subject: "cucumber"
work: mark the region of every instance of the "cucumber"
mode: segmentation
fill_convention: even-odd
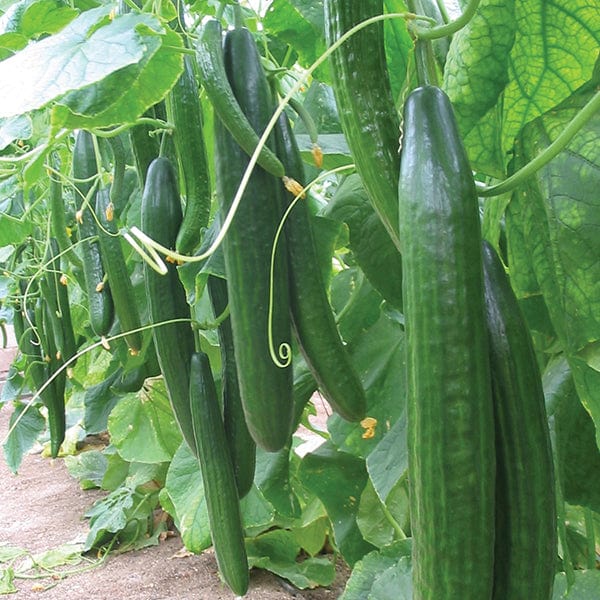
[[[491,598],[493,580],[495,469],[494,423],[483,290],[481,238],[477,197],[473,177],[448,98],[438,87],[426,86],[412,91],[406,100],[404,122],[405,132],[398,189],[403,271],[403,304],[405,313],[406,343],[407,418],[411,525],[413,537],[413,599],[418,600],[439,600],[444,599],[479,600]]]
[[[212,373],[207,355],[203,353],[194,353],[191,358],[190,369],[190,409],[204,488],[212,540],[220,572],[225,582],[237,596],[242,596],[246,593],[249,583],[248,563],[244,540],[244,534],[236,483]]]
[[[256,445],[247,428],[241,399],[235,355],[235,349],[230,319],[226,318],[218,327],[218,333],[222,368],[221,372],[223,407],[223,417],[225,432],[235,476],[239,497],[243,498],[250,490],[254,479],[256,456]],[[221,315],[228,307],[227,281],[214,275],[208,275],[207,286],[215,316]]]
[[[169,105],[172,122],[175,126],[173,137],[178,160],[183,177],[186,201],[183,219],[176,241],[176,248],[179,253],[190,254],[200,243],[203,229],[207,228],[211,203],[211,194],[206,151],[204,143],[202,117],[197,82],[193,67],[193,57],[187,55],[183,56],[184,71],[169,94]]]
[[[288,215],[284,228],[288,260],[291,316],[300,349],[323,394],[336,412],[349,421],[359,421],[364,418],[366,411],[366,399],[363,387],[339,334],[327,295],[318,259],[310,217],[306,201],[299,200]],[[305,181],[303,164],[295,138],[286,114],[282,113],[278,119],[275,134],[278,155],[285,167],[287,174],[303,186]],[[282,187],[281,192],[285,209],[293,200],[295,196]]]
[[[142,347],[141,321],[133,287],[128,270],[117,225],[114,218],[109,219],[107,211],[111,202],[109,189],[105,188],[98,191],[96,195],[96,214],[101,225],[98,229],[98,234],[102,261],[113,300],[115,312],[118,318],[121,330],[126,334],[125,339],[132,355],[138,354]]]
[[[496,429],[497,480],[496,493],[496,531],[494,589],[493,598],[499,600],[549,600],[552,596],[557,550],[556,508],[553,459],[541,377],[532,341],[524,317],[500,259],[491,245],[483,241],[483,256],[486,311],[490,345],[490,356]]]
[[[93,331],[100,336],[106,336],[113,322],[114,308],[109,286],[104,281],[105,274],[102,262],[100,247],[97,238],[98,230],[93,212],[93,200],[90,206],[82,206],[81,213],[81,221],[78,226],[78,235],[80,243],[85,286],[88,300],[90,321]],[[92,134],[84,130],[80,130],[77,134],[73,152],[72,170],[78,195],[77,202],[81,203],[89,194],[93,184],[92,179],[97,175],[98,170]]]
[[[342,127],[355,163],[372,203],[394,244],[399,248],[398,225],[398,210],[396,195],[398,183],[400,127],[388,75],[385,56],[383,23],[377,22],[366,27],[352,36],[337,50],[331,55],[332,83]],[[349,2],[345,0],[325,0],[325,31],[328,44],[332,44],[351,28],[366,19],[383,13],[383,0],[363,0],[359,2]]]
[[[196,55],[203,87],[218,117],[239,145],[249,156],[253,154],[259,142],[259,136],[265,129],[268,119],[264,121],[262,128],[257,130],[255,123],[251,123],[240,106],[239,101],[231,87],[224,63],[222,45],[222,30],[220,22],[214,18],[203,24],[197,43]],[[265,145],[258,156],[258,164],[268,172],[277,177],[281,177],[285,174],[283,166],[271,149]]]
[[[256,443],[267,451],[277,451],[286,444],[290,436],[293,416],[292,369],[290,365],[282,368],[275,364],[270,354],[268,333],[269,271],[272,245],[280,217],[278,181],[258,166],[253,172],[234,219],[223,243],[230,311],[242,401],[248,429]],[[224,59],[227,76],[241,108],[257,131],[263,130],[271,113],[271,95],[261,64],[259,54],[251,34],[246,28],[230,30],[225,38]],[[249,159],[218,118],[215,124],[215,142],[217,193],[222,223],[230,207]],[[291,339],[285,245],[281,241],[277,251],[274,278],[274,310],[272,326],[274,348]]]
[[[190,311],[185,292],[174,263],[167,261],[168,273],[162,276],[144,262],[144,276],[149,312],[150,323],[154,325],[152,332],[156,352],[174,414],[185,440],[192,451],[196,453],[189,403],[189,372],[190,358],[195,349],[194,335],[190,323],[181,320],[190,320]],[[173,249],[182,218],[176,175],[173,166],[167,158],[159,157],[150,164],[142,197],[141,214],[141,227],[145,234],[164,246]],[[162,324],[175,319],[180,321],[172,323]]]

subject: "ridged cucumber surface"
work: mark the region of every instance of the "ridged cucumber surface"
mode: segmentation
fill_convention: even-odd
[[[482,257],[478,202],[472,174],[448,98],[438,88],[427,86],[413,90],[406,101],[399,187],[400,237],[402,244],[404,310],[406,325],[408,445],[411,523],[413,539],[413,599],[418,600],[482,600],[491,598],[494,572],[495,468],[494,421],[483,288]]]

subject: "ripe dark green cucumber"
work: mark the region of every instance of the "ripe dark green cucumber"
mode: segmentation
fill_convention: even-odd
[[[237,488],[213,377],[207,355],[203,353],[194,353],[191,358],[190,371],[190,409],[203,482],[212,540],[220,572],[225,582],[236,595],[242,596],[247,592],[249,581],[248,565]]]
[[[92,179],[98,174],[98,170],[92,134],[84,130],[80,130],[77,135],[73,152],[73,175],[78,193],[77,202],[82,205],[78,227],[78,235],[80,243],[85,285],[88,299],[90,323],[94,332],[100,336],[106,336],[112,324],[114,313],[114,308],[109,288],[104,281],[104,271],[99,243],[97,239],[98,230],[93,211],[94,204],[93,199],[88,198],[91,204],[86,206],[83,202],[89,195],[93,185]]]
[[[98,236],[103,264],[114,305],[115,312],[119,320],[121,330],[126,334],[125,339],[132,354],[137,354],[142,347],[141,321],[133,287],[129,274],[116,222],[113,216],[108,212],[111,204],[110,194],[107,187],[98,191],[96,195],[96,214],[101,225],[98,229]]]
[[[557,550],[554,469],[542,382],[533,345],[528,328],[501,261],[492,246],[484,242],[483,255],[485,294],[496,429],[497,482],[496,487],[496,530],[494,588],[493,598],[497,600],[549,600],[552,596]]]
[[[248,428],[256,443],[268,451],[277,451],[285,445],[291,433],[293,407],[291,366],[279,367],[271,358],[269,346],[269,317],[268,313],[271,251],[280,217],[278,181],[258,166],[253,172],[223,244],[232,327],[238,370],[238,379]],[[227,76],[242,110],[257,131],[263,130],[271,114],[271,96],[253,37],[246,28],[229,31],[225,39],[224,60]],[[217,189],[222,223],[230,207],[248,163],[248,158],[221,121],[215,123]],[[274,278],[274,307],[272,323],[273,345],[276,352],[282,343],[289,343],[291,337],[285,245],[281,240],[276,255]]]
[[[150,323],[154,325],[152,333],[158,360],[175,416],[185,440],[192,450],[196,451],[191,421],[189,398],[189,372],[190,358],[195,348],[194,336],[190,323],[190,312],[184,288],[179,278],[176,265],[167,261],[168,271],[166,275],[160,275],[144,262],[144,275],[149,311]],[[142,197],[141,224],[144,233],[165,247],[173,249],[182,217],[176,174],[171,163],[167,158],[159,157],[150,164]],[[172,320],[180,320],[172,323],[162,324]]]
[[[229,317],[219,324],[218,333],[222,368],[221,372],[223,407],[223,418],[226,436],[237,485],[239,497],[244,497],[250,490],[254,479],[256,452],[256,445],[247,427],[241,399],[235,355],[235,349],[230,319]],[[214,312],[216,317],[222,314],[228,307],[227,281],[214,275],[209,275],[207,285]]]
[[[403,302],[406,322],[408,446],[411,524],[413,539],[413,599],[418,600],[439,600],[444,599],[481,600],[491,598],[493,581],[495,469],[494,426],[484,300],[478,201],[472,174],[448,98],[438,88],[427,86],[412,91],[405,104],[404,126],[405,132],[398,189],[403,270]]]
[[[307,201],[299,200],[288,215],[284,228],[287,249],[290,291],[290,303],[292,320],[301,351],[322,392],[336,412],[349,421],[358,421],[365,417],[366,399],[363,387],[340,337],[326,293],[317,254]],[[275,134],[278,155],[284,165],[287,174],[303,186],[305,182],[304,170],[299,150],[287,116],[283,112],[277,123]],[[283,203],[286,209],[294,199],[294,195],[282,188]]]
[[[200,243],[203,229],[207,226],[210,212],[211,196],[206,150],[204,143],[202,115],[198,92],[198,85],[194,71],[193,58],[186,54],[183,58],[184,71],[169,94],[169,106],[172,121],[175,127],[173,136],[177,158],[183,175],[186,203],[183,219],[176,242],[177,251],[184,254],[190,254]]]
[[[259,142],[259,136],[265,129],[268,119],[264,123],[262,129],[257,130],[255,123],[251,123],[240,106],[239,101],[230,84],[224,63],[222,45],[222,29],[219,20],[208,20],[203,26],[197,44],[196,56],[201,76],[202,84],[211,103],[220,120],[229,131],[239,145],[249,156],[253,154]],[[258,164],[267,171],[277,177],[282,177],[284,173],[283,165],[268,146],[264,146],[258,157]]]
[[[379,22],[370,25],[353,35],[337,50],[331,55],[332,81],[342,127],[358,171],[362,178],[372,203],[395,245],[399,248],[398,227],[398,209],[396,199],[399,163],[399,123],[389,81],[385,57],[383,24]],[[383,13],[383,0],[363,0],[359,2],[348,2],[344,0],[325,0],[325,20],[327,41],[330,46],[355,25],[369,18]]]

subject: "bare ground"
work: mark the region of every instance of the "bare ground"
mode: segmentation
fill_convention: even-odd
[[[46,577],[42,579],[15,579],[16,592],[5,597],[21,600],[65,600],[87,598],[102,600],[127,598],[133,600],[228,600],[236,598],[219,579],[214,554],[209,550],[200,555],[187,555],[180,538],[175,532],[156,546],[116,555],[110,555],[103,562],[92,556],[89,561],[68,568],[75,572],[65,576]],[[77,481],[71,477],[61,459],[47,459],[38,454],[29,454],[24,460],[18,475],[12,475],[0,455],[0,547],[19,547],[35,553],[53,549],[63,544],[84,539],[87,532],[87,524],[81,515],[103,494],[97,490],[82,491]],[[248,600],[284,600],[288,599],[333,600],[341,595],[349,572],[341,563],[337,569],[337,577],[331,588],[300,591],[268,572],[252,571]],[[14,350],[1,349],[0,354],[0,386]],[[9,406],[0,411],[0,440],[8,430]]]

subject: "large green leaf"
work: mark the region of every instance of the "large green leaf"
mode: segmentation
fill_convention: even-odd
[[[146,110],[161,100],[177,80],[183,69],[182,54],[182,41],[178,34],[167,28],[159,33],[144,25],[137,28],[145,31],[145,54],[138,63],[112,73],[99,82],[71,92],[64,96],[54,108],[52,118],[54,128],[84,128],[105,127],[125,122],[132,122]]]
[[[600,587],[600,571],[596,570],[587,570],[583,571],[574,571],[575,582],[569,589],[565,573],[561,572],[556,574],[552,600],[591,600],[597,598]]]
[[[152,385],[147,384],[138,394],[126,394],[112,411],[108,420],[108,427],[112,442],[124,460],[151,463],[167,462],[171,460],[181,442],[181,435],[174,416],[163,381],[161,380],[152,380]]]
[[[485,113],[496,104],[497,99],[508,81],[508,66],[510,51],[514,42],[517,23],[515,19],[515,0],[481,0],[476,13],[469,23],[453,36],[447,58],[444,72],[443,87],[453,104],[461,132],[465,136]]]
[[[210,529],[202,479],[197,458],[192,453],[187,444],[182,443],[172,459],[167,475],[165,487],[161,491],[161,502],[166,509],[164,498],[167,495],[174,513],[171,513],[185,545],[190,552],[199,553],[211,545]]]
[[[336,544],[347,563],[352,565],[364,555],[373,549],[372,545],[365,541],[356,523],[356,517],[358,513],[360,496],[367,482],[367,474],[364,461],[347,453],[338,451],[327,441],[315,451],[306,455],[302,461],[299,471],[299,477],[303,484],[316,494],[325,507],[332,524]]]
[[[504,92],[503,103],[505,113],[502,150],[508,153],[512,147],[515,137],[524,125],[559,104],[592,78],[594,67],[599,54],[600,40],[600,12],[596,4],[587,0],[530,0],[526,2],[516,2],[516,17],[517,31],[510,57],[510,80]]]
[[[309,67],[322,53],[325,49],[323,17],[323,0],[274,0],[268,10],[264,19],[264,27],[269,31],[290,45],[298,54],[299,63],[304,67]],[[319,79],[326,80],[322,77],[327,68],[325,64],[319,70]]]
[[[9,117],[25,113],[41,107],[69,92],[97,83],[115,72],[140,62],[149,48],[154,47],[164,29],[156,18],[148,14],[126,14],[109,21],[111,6],[107,5],[84,12],[58,33],[31,44],[13,56],[0,63],[0,79],[5,87],[11,89],[11,94],[3,94],[0,100],[0,117]]]
[[[460,121],[466,120],[471,128],[465,140],[472,166],[478,171],[497,178],[504,178],[514,140],[523,126],[559,104],[592,78],[600,44],[600,11],[586,0],[531,0],[515,3],[514,24],[516,28],[515,37],[508,63],[508,83],[501,64],[504,60],[501,52],[497,56],[496,72],[487,81],[485,70],[479,79],[469,79],[465,70],[451,87],[451,70],[445,77],[449,93],[456,98]],[[489,37],[473,40],[474,49],[464,48],[458,59],[466,64],[471,61],[473,56],[486,51]],[[489,9],[500,14],[514,0],[496,0]],[[471,115],[462,113],[466,110],[464,95],[472,104],[473,116],[478,114],[479,120],[473,125]],[[483,115],[476,103],[477,98],[487,99],[481,104],[488,109]],[[489,102],[499,91],[498,102],[490,107]],[[493,36],[507,26],[494,26]],[[463,84],[468,85],[464,92],[459,88]],[[460,38],[463,34],[459,32],[456,37]],[[488,53],[497,54],[488,48]],[[471,65],[475,72],[478,66]]]
[[[600,226],[600,199],[597,193],[600,183],[600,148],[597,143],[600,127],[600,114],[596,114],[575,137],[567,149],[542,169],[514,195],[507,212],[507,233],[509,245],[524,244],[524,250],[511,253],[511,257],[521,259],[511,265],[511,271],[518,277],[519,270],[532,268],[547,306],[552,324],[567,355],[580,398],[594,419],[598,433],[600,431],[600,238],[597,233]],[[524,129],[516,146],[516,167],[527,163],[553,141],[589,97],[590,91],[573,96],[559,108],[538,118]],[[511,242],[512,235],[518,236]]]
[[[382,550],[369,553],[356,563],[340,600],[383,600],[383,598],[392,598],[396,600],[410,600],[412,596],[412,582],[410,562],[411,552],[411,540],[404,540]],[[376,595],[379,591],[383,596]]]

